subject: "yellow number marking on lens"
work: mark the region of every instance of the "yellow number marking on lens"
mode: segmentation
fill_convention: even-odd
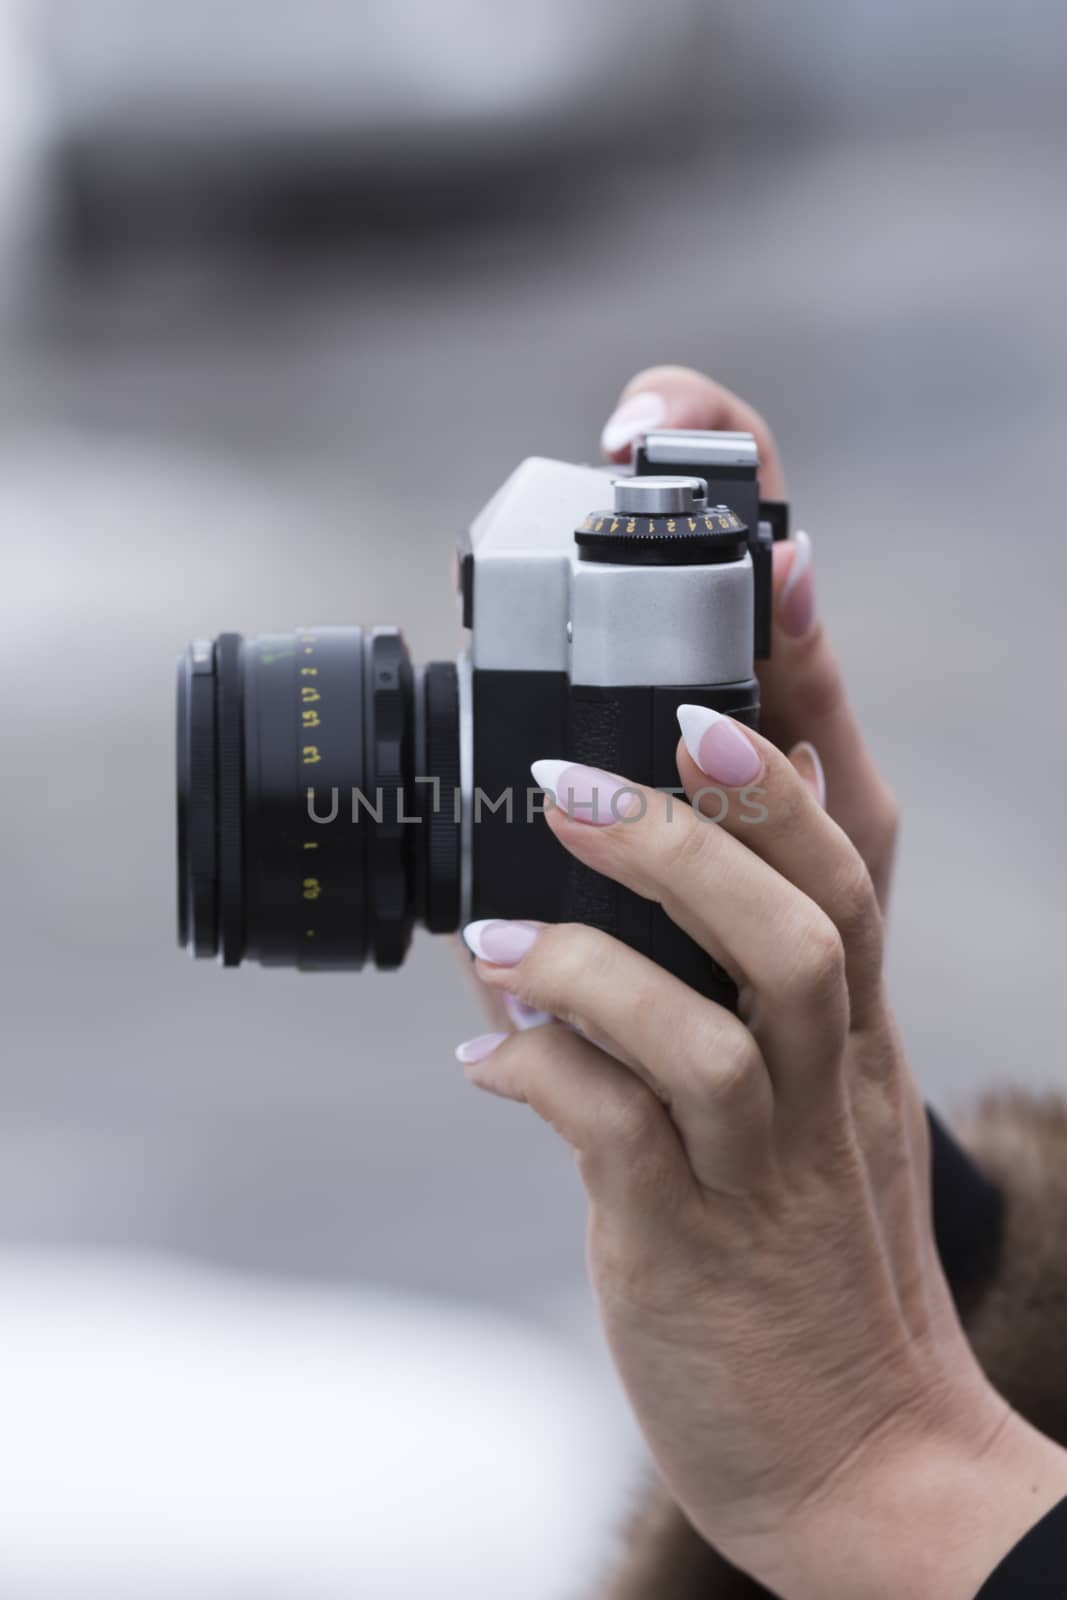
[[[308,745],[303,747],[302,756],[303,764],[315,764],[321,761],[321,756],[317,746],[313,745]]]
[[[303,879],[303,898],[306,900],[317,900],[320,896],[322,891],[320,881],[316,878],[311,877]]]
[[[302,712],[302,725],[306,728],[314,728],[320,726],[320,719],[317,713],[312,710],[306,710]]]

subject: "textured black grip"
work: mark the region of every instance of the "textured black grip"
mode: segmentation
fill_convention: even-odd
[[[569,691],[567,752],[574,760],[625,775],[640,783],[670,790],[680,789],[675,754],[678,739],[677,706],[687,703],[704,705],[728,714],[754,728],[758,719],[758,686],[754,679],[736,684],[605,688],[574,686]],[[732,1009],[736,1006],[736,990],[723,970],[667,917],[660,907],[571,859],[564,917],[601,928],[652,959],[703,994]],[[675,804],[686,803],[679,792]]]

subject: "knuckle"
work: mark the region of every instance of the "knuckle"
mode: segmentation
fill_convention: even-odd
[[[620,853],[621,879],[645,898],[663,902],[673,889],[684,883],[706,857],[712,838],[719,831],[706,820],[698,819],[683,798],[675,797],[669,809],[665,803],[649,807],[647,815],[614,831],[613,845]]]
[[[795,939],[795,960],[785,979],[784,987],[791,1001],[812,1005],[836,1001],[845,986],[846,963],[844,942],[838,929],[823,912],[815,912],[800,926]]]
[[[861,940],[866,941],[880,926],[881,920],[870,872],[857,852],[850,852],[847,864],[842,870],[834,892],[833,907],[833,918],[845,946]]]
[[[664,1114],[653,1093],[634,1077],[603,1095],[592,1120],[597,1133],[577,1151],[580,1174],[590,1194],[595,1195],[606,1183],[617,1182],[620,1173],[625,1175],[626,1190],[634,1197],[646,1196],[658,1209],[671,1182],[671,1162],[665,1159],[662,1127],[658,1125]]]
[[[602,1128],[605,1141],[625,1162],[630,1173],[635,1176],[646,1170],[657,1147],[658,1122],[664,1113],[652,1092],[636,1078],[631,1078],[613,1094],[604,1109]]]
[[[724,1031],[716,1024],[709,1032],[703,1029],[703,1036],[697,1048],[684,1052],[684,1058],[692,1063],[685,1074],[685,1094],[700,1106],[727,1111],[747,1103],[765,1076],[762,1053],[748,1029],[739,1024]]]
[[[809,825],[807,820],[809,799],[806,787],[801,780],[787,757],[775,751],[770,757],[768,767],[771,782],[768,804],[769,817],[778,832],[783,835],[792,834],[795,830]]]
[[[705,862],[713,841],[718,837],[718,830],[706,820],[698,820],[689,806],[680,804],[675,807],[669,820],[665,817],[654,832],[650,854],[649,867],[657,884],[669,885],[683,882]]]
[[[611,964],[611,940],[600,931],[581,923],[571,922],[547,927],[525,962],[536,982],[550,984],[562,994],[572,995],[580,984],[603,974]]]
[[[731,1041],[716,1052],[713,1069],[707,1075],[706,1096],[716,1102],[729,1101],[748,1096],[756,1080],[762,1080],[764,1073],[762,1056],[752,1036],[745,1030],[731,1031]]]

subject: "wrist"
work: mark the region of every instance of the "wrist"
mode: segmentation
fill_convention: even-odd
[[[770,1564],[748,1567],[764,1583],[796,1600],[900,1600],[973,1600],[988,1577],[1031,1528],[1067,1494],[1067,1452],[1036,1431],[989,1389],[977,1402],[970,1396],[965,1411],[935,1427],[916,1427],[872,1443],[868,1459],[843,1470],[824,1493],[784,1523]]]

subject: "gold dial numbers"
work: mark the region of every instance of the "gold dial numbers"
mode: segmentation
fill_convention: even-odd
[[[320,671],[314,662],[317,637],[313,634],[300,635],[299,641],[302,654],[302,663],[298,669],[298,694],[299,724],[302,734],[322,729],[321,690],[316,681]],[[300,890],[305,909],[309,914],[322,895],[323,889],[321,876],[302,876]],[[319,743],[303,743],[301,749],[302,766],[312,767],[320,763],[322,758]],[[310,920],[305,927],[305,940],[310,941],[316,937],[316,928]],[[303,848],[304,853],[319,850],[318,840],[304,840]]]

